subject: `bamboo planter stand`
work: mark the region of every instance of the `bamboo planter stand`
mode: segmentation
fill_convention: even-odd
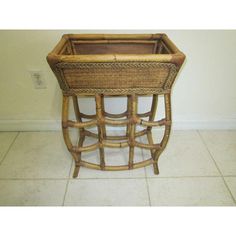
[[[75,166],[73,177],[77,177],[81,166],[99,170],[125,170],[138,168],[153,165],[155,175],[159,173],[158,166],[158,160],[160,155],[166,146],[170,134],[171,126],[171,91],[172,85],[180,68],[184,61],[185,57],[170,40],[165,34],[129,35],[125,34],[87,35],[82,34],[78,35],[64,35],[52,52],[47,56],[47,60],[58,81],[63,93],[62,122],[62,127],[64,139],[68,149],[74,158]],[[118,148],[129,147],[129,160],[127,165],[113,166],[107,166],[103,149],[107,147],[112,148]],[[120,114],[111,114],[106,112],[104,106],[104,98],[107,96],[127,96],[127,110]],[[78,96],[94,96],[96,105],[96,113],[93,115],[88,115],[81,112],[79,108]],[[143,95],[152,95],[153,99],[151,109],[148,113],[137,114],[137,97]],[[100,164],[91,163],[81,159],[81,153],[91,151],[99,148],[100,160]],[[149,149],[151,155],[150,159],[140,162],[135,162],[134,151],[135,147]],[[164,95],[165,109],[165,118],[154,122],[159,95]],[[120,136],[109,136],[106,132],[106,126],[126,126],[126,135]],[[160,143],[154,143],[152,136],[152,127],[163,126],[165,129],[163,137]],[[78,128],[80,136],[78,144],[73,145],[69,134],[69,128]],[[68,112],[70,99],[72,98],[76,120],[69,120]],[[87,135],[98,140],[95,144],[87,146],[82,146]],[[147,134],[148,144],[137,142],[136,138]],[[98,133],[93,133],[85,128],[97,126]],[[145,128],[140,131],[136,131],[137,124]],[[90,119],[86,122],[82,119]]]

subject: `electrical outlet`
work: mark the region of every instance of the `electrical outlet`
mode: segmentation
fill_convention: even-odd
[[[29,70],[31,78],[33,82],[34,88],[37,89],[44,89],[48,86],[46,86],[46,82],[43,75],[42,71],[36,70],[38,71],[34,70],[36,71],[31,70],[30,72]]]

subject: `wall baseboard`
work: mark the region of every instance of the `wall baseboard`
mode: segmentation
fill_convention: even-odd
[[[0,131],[50,131],[61,130],[61,121],[59,120],[0,120]],[[173,129],[176,130],[231,130],[236,130],[236,119],[230,119],[228,120],[216,120],[200,121],[192,120],[178,121],[173,121]],[[121,128],[115,128],[110,126],[108,129],[111,130],[118,130]]]

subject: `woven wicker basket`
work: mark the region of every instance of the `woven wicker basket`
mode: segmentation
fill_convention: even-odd
[[[181,66],[185,58],[184,54],[180,51],[176,47],[165,34],[159,34],[135,35],[123,34],[87,35],[81,34],[79,35],[64,35],[58,44],[47,57],[48,62],[56,77],[63,93],[62,125],[65,142],[75,161],[75,166],[74,177],[78,176],[80,166],[104,170],[124,170],[142,167],[153,164],[155,174],[159,173],[157,162],[160,155],[167,143],[170,132],[171,124],[171,109],[170,96],[172,85]],[[105,147],[112,147],[116,148],[129,147],[129,160],[127,165],[113,166],[107,166],[105,161],[104,150]],[[121,114],[111,114],[106,112],[104,108],[104,96],[127,96],[127,111]],[[88,115],[80,112],[78,101],[78,96],[94,96],[96,104],[96,113],[93,115]],[[137,114],[137,97],[141,95],[153,95],[151,111],[143,114]],[[94,150],[98,148],[100,152],[100,165],[82,160],[81,155],[82,152]],[[151,158],[141,162],[134,162],[134,147],[146,148],[150,150],[151,154]],[[154,121],[158,99],[158,95],[164,95],[165,101],[165,118],[158,121]],[[127,126],[126,135],[122,136],[108,136],[106,133],[106,125],[121,126]],[[151,130],[155,126],[165,126],[165,132],[161,142],[156,144],[153,142]],[[79,144],[73,145],[70,138],[68,130],[69,127],[79,128],[80,134]],[[68,115],[68,109],[70,96],[72,98],[76,117],[76,121],[69,120]],[[86,136],[90,136],[98,139],[96,144],[88,146],[82,146]],[[139,143],[135,138],[146,134],[150,144]],[[85,129],[92,126],[97,126],[98,135]],[[145,127],[142,131],[136,132],[136,125]],[[111,140],[125,140],[121,142],[115,142]],[[89,121],[83,121],[83,118],[90,119]],[[148,121],[144,119],[144,117],[148,117]]]

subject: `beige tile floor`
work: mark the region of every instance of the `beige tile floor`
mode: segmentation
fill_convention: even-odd
[[[70,155],[65,147],[61,132],[0,132],[0,206],[127,206],[235,206],[236,202],[236,131],[173,131],[169,143],[159,160],[160,175],[154,176],[152,167],[148,167],[131,171],[105,172],[81,168],[79,179],[72,179],[73,163]],[[106,156],[109,164],[123,164],[127,162],[128,149],[117,150],[113,149],[106,149]],[[138,161],[149,157],[149,151],[137,149],[134,158]],[[97,151],[90,153],[86,153],[83,157],[90,161],[99,162]],[[161,134],[156,132],[154,135],[157,140]],[[143,143],[148,141],[142,138]]]

